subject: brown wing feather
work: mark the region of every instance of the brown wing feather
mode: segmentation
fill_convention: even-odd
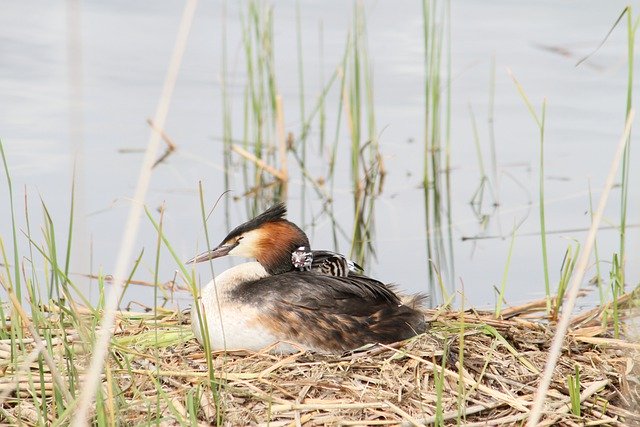
[[[393,291],[380,282],[364,277],[334,277],[308,272],[297,271],[269,277],[240,285],[234,292],[234,296],[244,302],[260,306],[262,313],[258,320],[280,337],[326,351],[343,351],[353,349],[369,343],[390,343],[405,339],[425,331],[427,326],[424,316],[420,311],[402,304]]]

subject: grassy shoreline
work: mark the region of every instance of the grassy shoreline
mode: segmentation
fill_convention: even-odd
[[[554,329],[545,319],[546,298],[520,306],[503,309],[500,319],[491,312],[427,310],[433,326],[428,333],[394,345],[376,346],[340,356],[315,355],[302,351],[292,355],[275,355],[264,352],[231,351],[213,353],[214,382],[210,381],[207,358],[191,332],[188,314],[162,308],[150,313],[119,312],[97,401],[90,414],[97,425],[210,425],[319,425],[435,425],[517,424],[527,419],[529,408],[543,368]],[[640,384],[633,380],[640,372],[640,344],[613,338],[613,318],[606,314],[612,307],[598,307],[575,316],[554,374],[542,423],[571,426],[579,423],[630,424],[640,422],[636,409],[640,403]],[[37,344],[28,336],[15,341],[0,339],[0,421],[23,425],[66,425],[73,403],[65,401],[64,394],[78,398],[91,351],[82,335],[57,304],[42,307],[47,317],[22,319],[47,338],[47,349],[68,388],[62,391],[46,364],[33,357]],[[638,318],[637,308],[632,311],[638,295],[626,294],[617,301],[624,307],[622,318]],[[97,324],[102,313],[79,307],[78,315],[86,325]]]

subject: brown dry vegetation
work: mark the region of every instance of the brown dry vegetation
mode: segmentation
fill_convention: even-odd
[[[188,317],[179,312],[162,309],[157,315],[124,313],[119,314],[107,370],[103,376],[102,402],[106,405],[107,422],[128,425],[155,423],[170,425],[221,423],[225,425],[421,425],[434,423],[472,425],[519,424],[525,420],[546,360],[547,350],[554,331],[538,314],[546,302],[540,301],[506,310],[500,320],[490,312],[432,310],[427,313],[434,319],[430,333],[390,346],[374,346],[355,353],[338,356],[317,355],[303,352],[291,355],[276,355],[241,351],[214,354],[218,407],[210,388],[205,354],[190,332]],[[640,423],[637,406],[640,401],[640,345],[624,339],[612,339],[610,326],[604,322],[608,306],[581,313],[575,318],[554,376],[542,425],[631,425]],[[25,337],[22,354],[12,363],[8,342],[0,343],[1,392],[0,421],[33,425],[38,423],[38,408],[45,404],[50,422],[62,421],[59,395],[54,397],[54,385],[50,373],[40,376],[41,364],[29,358],[34,348],[33,342]],[[76,349],[73,364],[67,365],[60,331],[51,330],[53,337],[49,348],[62,374],[72,366],[81,370],[88,358],[75,331],[67,330],[66,341]],[[567,379],[575,374],[577,368],[580,380],[580,417],[572,413]],[[633,300],[630,293],[620,301],[627,305],[626,318],[631,318]],[[54,324],[59,314],[53,313],[49,321]]]

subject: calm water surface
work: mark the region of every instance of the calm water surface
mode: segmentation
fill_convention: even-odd
[[[452,206],[456,288],[464,289],[465,305],[491,308],[506,265],[512,227],[519,224],[508,276],[506,301],[513,304],[544,295],[538,219],[538,131],[508,73],[511,69],[538,110],[546,97],[547,113],[545,174],[547,219],[548,243],[552,287],[556,287],[566,246],[583,239],[586,233],[569,231],[589,227],[589,182],[596,201],[624,124],[626,88],[626,29],[622,24],[591,59],[577,68],[575,63],[597,47],[627,2],[571,1],[552,2],[456,1],[451,5],[451,112]],[[33,234],[42,242],[40,198],[46,203],[56,224],[60,248],[65,245],[74,161],[78,170],[78,225],[73,270],[112,272],[142,155],[134,151],[145,147],[149,131],[146,120],[155,110],[182,11],[183,1],[85,2],[75,11],[63,2],[8,2],[0,15],[0,131],[12,175],[20,229],[25,229],[23,201],[27,192]],[[387,174],[383,194],[377,199],[375,245],[378,258],[366,267],[373,276],[397,283],[405,292],[428,290],[424,200],[421,188],[424,126],[422,10],[419,2],[399,2],[365,2],[369,44],[374,80],[376,122]],[[164,230],[181,257],[187,259],[204,248],[197,185],[202,180],[209,205],[223,192],[221,69],[222,8],[220,2],[200,2],[165,129],[179,149],[155,171],[146,203],[152,209],[165,205]],[[339,1],[301,1],[301,15],[306,108],[310,112],[321,90],[321,76],[326,82],[341,60],[353,13],[352,4]],[[300,125],[295,2],[274,2],[275,72],[285,111],[285,130],[299,135]],[[475,116],[486,169],[490,166],[489,109],[493,60],[495,64],[494,123],[500,208],[494,210],[488,197],[482,213],[491,216],[483,226],[469,204],[480,179],[470,110]],[[241,15],[247,8],[231,1],[227,9],[229,84],[235,136],[241,135],[246,72],[242,44]],[[329,219],[317,216],[322,207],[309,188],[306,201],[300,199],[301,178],[294,173],[290,191],[290,218],[306,228],[315,247],[333,248]],[[334,212],[349,232],[353,212],[349,166],[349,138],[344,125],[341,132]],[[152,281],[156,238],[152,225],[144,218],[135,250],[147,249],[136,278]],[[632,148],[629,223],[640,223],[638,149]],[[597,241],[604,276],[608,277],[608,262],[619,246],[616,230],[602,230]],[[627,278],[637,284],[640,261],[638,231],[634,228],[628,234]],[[11,240],[7,189],[3,178],[0,188],[0,235],[8,248]],[[312,173],[320,177],[326,169],[326,155],[317,151],[317,126],[309,137]],[[328,133],[333,136],[338,110],[338,90],[335,86],[326,98]],[[227,232],[223,215],[213,215],[209,227],[216,244]],[[607,211],[607,225],[619,222],[619,191],[614,190]],[[166,251],[162,253],[161,281],[171,280],[176,266]],[[127,298],[151,304],[152,290],[131,287]],[[247,220],[243,202],[231,205],[232,225]],[[237,175],[230,187],[236,197],[246,191]],[[77,278],[89,295],[96,296],[96,287]],[[210,279],[209,267],[197,268],[203,282]],[[22,254],[28,254],[26,238],[19,236]],[[223,259],[214,264],[218,271],[231,265]],[[176,298],[182,307],[190,303],[188,295]],[[349,242],[344,238],[337,249],[348,252]],[[499,238],[461,240],[481,235]],[[320,25],[324,56],[320,58]]]

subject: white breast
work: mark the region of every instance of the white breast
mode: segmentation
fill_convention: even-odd
[[[265,348],[279,341],[278,337],[260,325],[255,319],[259,313],[259,308],[236,301],[230,298],[230,292],[240,284],[265,277],[269,275],[259,262],[247,262],[231,268],[218,275],[202,289],[199,303],[201,315],[206,323],[211,347],[214,350],[231,350],[244,349],[257,351]],[[203,344],[203,332],[196,308],[195,303],[191,309],[192,329],[199,342]],[[290,353],[296,351],[292,346],[285,344],[279,344],[274,351]]]

